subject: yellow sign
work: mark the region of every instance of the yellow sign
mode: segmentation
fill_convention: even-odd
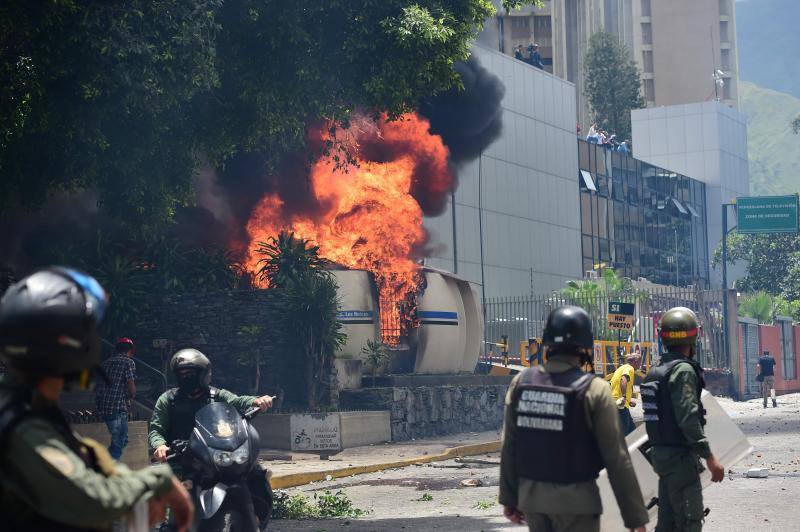
[[[617,330],[630,331],[633,329],[634,323],[634,315],[614,314],[608,314],[608,324],[609,328]]]

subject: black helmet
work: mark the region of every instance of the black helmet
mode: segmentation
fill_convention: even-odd
[[[80,378],[83,385],[90,383],[90,370],[98,366],[100,359],[100,337],[97,329],[108,303],[107,294],[95,279],[81,272],[69,268],[51,267],[34,273],[11,286],[0,301],[0,358],[14,370],[31,377],[62,376],[71,380]]]
[[[684,345],[695,345],[699,331],[699,324],[696,315],[691,309],[684,307],[674,307],[666,312],[661,318],[659,330],[659,335],[662,341],[665,346]]]
[[[203,353],[196,349],[190,348],[180,350],[173,355],[170,364],[170,368],[175,376],[180,391],[184,393],[193,393],[203,388],[209,388],[211,379],[211,364],[209,360]],[[194,370],[190,372],[181,372],[181,370]]]
[[[591,321],[586,311],[579,307],[573,306],[563,306],[552,311],[548,317],[543,334],[542,341],[552,352],[562,352],[566,350],[585,349],[591,349],[593,345],[593,338]]]

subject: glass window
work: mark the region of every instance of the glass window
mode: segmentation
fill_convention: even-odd
[[[729,43],[729,25],[728,21],[720,21],[720,41],[723,43]]]
[[[582,184],[581,186],[587,190],[595,192],[598,190],[591,175],[588,171],[584,170],[580,170],[580,174],[582,179]]]
[[[729,15],[729,6],[728,4],[729,0],[719,0],[719,14],[722,15]]]
[[[644,79],[644,96],[646,101],[653,102],[655,101],[655,88],[653,79]]]
[[[653,73],[653,52],[650,50],[646,50],[642,52],[643,66],[643,72],[648,73]]]
[[[648,22],[646,23],[641,23],[642,43],[645,44],[653,44],[652,35],[652,25]]]
[[[581,193],[581,225],[583,233],[591,234],[593,233],[591,195],[585,191]]]
[[[727,76],[724,80],[723,91],[722,98],[726,100],[730,100],[732,97],[731,82],[731,78]]]
[[[731,71],[731,53],[730,49],[721,49],[721,69],[724,71]]]
[[[784,380],[793,380],[797,378],[796,369],[796,361],[794,335],[794,330],[791,321],[785,320],[781,320],[778,322],[781,326],[782,358],[782,371]]]
[[[651,16],[651,0],[641,0],[641,15],[647,17]],[[725,0],[721,0],[719,1],[723,1]]]
[[[578,142],[579,152],[579,168],[588,170],[590,169],[589,148],[589,143],[582,141]]]

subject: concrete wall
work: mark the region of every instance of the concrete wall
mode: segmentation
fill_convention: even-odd
[[[344,407],[351,408],[385,408],[391,411],[391,441],[407,441],[413,439],[439,436],[467,432],[473,432],[499,429],[502,425],[504,401],[507,385],[443,385],[433,386],[372,388],[350,391],[343,391],[340,398]]]
[[[721,204],[730,202],[736,197],[749,195],[749,177],[747,147],[747,128],[745,115],[721,103],[707,102],[637,110],[632,112],[632,139],[634,156],[649,163],[693,178],[706,183],[707,219],[709,249],[712,253],[721,241],[722,222]],[[729,268],[729,284],[743,275],[743,268]],[[721,275],[718,269],[712,271],[712,286],[721,288]],[[729,212],[729,228],[735,226],[735,217]]]
[[[338,415],[340,420],[340,432],[342,449],[385,442],[391,440],[390,419],[390,413],[386,411],[352,411],[331,413],[327,415]],[[252,424],[259,433],[262,450],[267,449],[273,449],[288,450],[292,448],[291,441],[291,414],[264,414],[253,419]]]
[[[147,430],[147,422],[143,421],[134,421],[129,423],[128,427],[129,435],[129,442],[127,446],[124,450],[120,461],[126,465],[133,469],[139,469],[149,465]],[[86,424],[76,424],[72,426],[73,430],[83,437],[90,438],[95,440],[106,446],[110,445],[110,435],[105,423],[88,423]]]
[[[500,138],[482,153],[480,158],[462,166],[458,171],[459,187],[441,217],[425,218],[425,226],[431,233],[430,248],[435,250],[426,260],[427,265],[454,272],[477,285],[481,285],[481,241],[483,245],[483,268],[486,297],[523,295],[532,292],[541,293],[562,287],[567,280],[581,277],[579,197],[576,185],[578,163],[575,139],[575,89],[572,84],[510,57],[475,44],[473,51],[483,66],[500,78],[507,88],[503,102],[503,130]]]

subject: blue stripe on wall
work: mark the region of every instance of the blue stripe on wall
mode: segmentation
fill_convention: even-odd
[[[443,311],[418,311],[418,315],[419,319],[444,319],[457,320],[458,316],[457,312]]]

